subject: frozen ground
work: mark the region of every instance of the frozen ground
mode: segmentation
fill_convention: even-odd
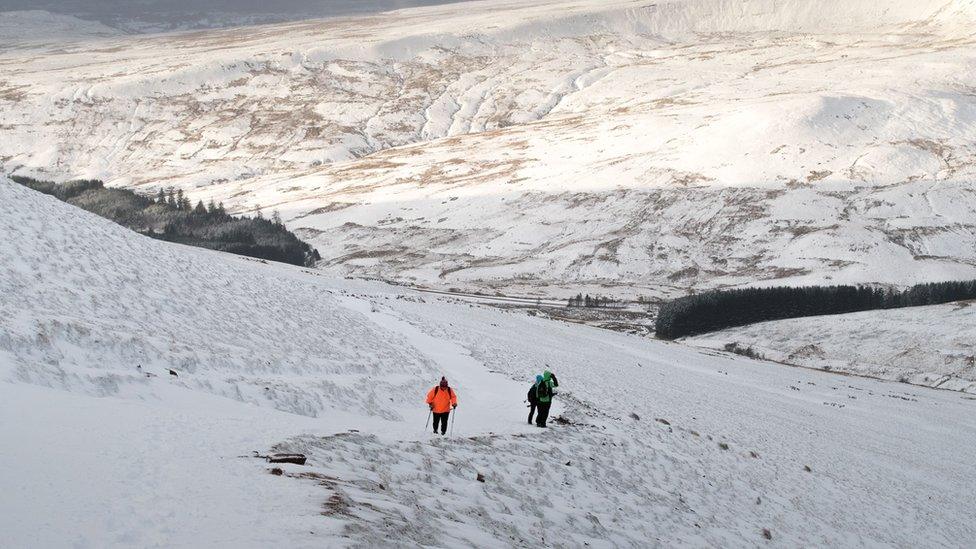
[[[149,240],[47,197],[0,180],[0,228],[4,261],[0,268],[0,485],[0,530],[4,546],[149,546],[190,547],[459,545],[622,546],[966,546],[976,533],[972,521],[976,466],[971,449],[976,440],[975,401],[967,395],[781,366],[409,291],[387,285],[331,279],[321,273]],[[423,430],[423,391],[445,372],[462,399],[453,437],[431,440]],[[556,422],[546,432],[524,425],[525,381],[549,363],[562,381]],[[308,467],[286,466],[280,478],[250,454],[274,449],[304,451],[311,457]]]
[[[950,304],[885,311],[873,311],[845,315],[813,317],[761,323],[686,339],[692,345],[714,349],[724,349],[726,345],[737,344],[739,348],[751,348],[766,358],[789,364],[907,382],[920,385],[976,393],[976,315],[970,301]]]
[[[113,184],[145,189],[176,184],[196,198],[216,197],[239,211],[275,208],[324,254],[329,272],[394,279],[428,286],[565,297],[580,291],[658,296],[760,280],[909,283],[976,276],[976,234],[972,190],[976,114],[973,0],[902,0],[880,3],[833,0],[583,0],[510,0],[412,8],[394,13],[201,32],[71,41],[0,35],[0,130],[0,168],[52,177],[101,177]]]

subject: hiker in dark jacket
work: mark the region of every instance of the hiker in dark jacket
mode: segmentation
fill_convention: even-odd
[[[536,386],[537,405],[538,411],[536,419],[536,425],[541,428],[545,428],[554,394],[554,387],[558,386],[558,381],[555,380],[555,376],[547,369],[543,375],[543,379]]]
[[[528,424],[533,424],[533,417],[535,413],[538,402],[536,393],[538,384],[543,380],[543,375],[537,375],[535,383],[529,388],[527,395],[530,410],[528,416]]]

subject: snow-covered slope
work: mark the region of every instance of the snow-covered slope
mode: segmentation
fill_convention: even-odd
[[[415,395],[438,370],[397,337],[379,337],[374,327],[358,314],[340,306],[332,293],[285,269],[276,277],[254,272],[246,258],[218,256],[217,261],[201,250],[173,246],[138,236],[121,226],[71,207],[8,182],[0,183],[0,233],[5,234],[4,261],[0,269],[2,331],[0,377],[97,396],[147,392],[157,376],[167,378],[169,368],[181,373],[180,385],[249,402],[268,404],[286,412],[315,416],[341,409],[353,414],[399,419],[396,409],[415,402]]]
[[[789,364],[907,382],[915,384],[976,393],[976,312],[968,301],[953,304],[796,319],[755,324],[686,339],[687,344],[723,350],[727,344],[737,344],[741,348],[751,348],[764,357]]]
[[[525,393],[522,384],[474,366],[448,342],[433,341],[396,322],[368,318],[370,302],[349,296],[316,272],[156,241],[0,177],[0,403],[0,436],[4,441],[0,460],[0,512],[0,545],[18,547],[192,546],[265,547],[316,527],[316,512],[307,488],[264,482],[264,471],[255,460],[240,459],[285,437],[305,433],[333,433],[352,428],[403,438],[404,426],[423,419],[425,391],[445,373],[462,397],[473,435],[511,406],[498,396]],[[507,422],[508,433],[528,430],[522,423]]]
[[[372,16],[16,49],[0,54],[0,168],[57,177],[86,176],[141,188],[178,184],[200,198],[216,197],[241,210],[278,207],[292,228],[303,230],[337,271],[441,286],[574,294],[583,287],[620,285],[619,293],[674,294],[697,288],[770,279],[896,283],[976,276],[976,233],[971,184],[974,174],[976,102],[972,84],[976,6],[972,0],[857,2],[811,0],[507,1],[416,8]]]
[[[316,272],[150,240],[43,195],[0,180],[0,402],[0,540],[11,547],[104,547],[433,546],[747,546],[765,544],[763,529],[781,546],[963,546],[976,535],[971,519],[976,467],[971,449],[976,442],[976,402],[966,395],[762,363],[579,325],[566,324],[378,284],[329,279]],[[461,400],[453,438],[427,440],[422,392],[444,372],[453,381]],[[526,427],[523,403],[527,380],[548,364],[559,375],[558,420],[546,431]],[[284,476],[274,476],[250,451],[306,451],[309,466],[284,466]]]

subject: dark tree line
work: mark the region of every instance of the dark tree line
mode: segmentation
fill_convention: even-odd
[[[227,213],[222,203],[216,204],[212,201],[206,204],[199,200],[194,206],[181,190],[161,190],[152,198],[125,189],[105,188],[100,180],[78,180],[61,184],[13,175],[12,180],[30,188],[49,195],[154,238],[258,258],[298,265],[310,266],[320,259],[318,252],[284,227],[276,211],[268,221],[259,211],[255,218],[233,216]]]
[[[618,308],[622,305],[619,301],[609,297],[601,296],[594,296],[579,294],[575,297],[571,297],[568,301],[568,307],[604,308]]]
[[[864,286],[824,286],[751,288],[713,291],[679,298],[663,305],[659,311],[655,326],[657,338],[672,339],[765,321],[811,316],[839,314],[861,311],[931,305],[976,298],[976,280],[920,284],[902,291]]]

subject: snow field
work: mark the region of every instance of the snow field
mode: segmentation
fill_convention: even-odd
[[[313,474],[326,476],[324,512],[342,520],[332,532],[357,547],[397,538],[407,544],[504,546],[536,544],[547,546],[736,546],[762,543],[762,527],[772,530],[775,544],[786,546],[930,544],[956,546],[970,534],[968,497],[954,484],[974,482],[961,445],[976,433],[965,395],[784,367],[725,354],[707,354],[677,345],[443,300],[391,300],[388,306],[430,335],[462,345],[488,368],[523,378],[541,363],[551,365],[560,378],[564,424],[554,423],[548,433],[498,433],[443,440],[389,442],[365,433],[293,438],[274,448],[308,453]],[[368,292],[397,292],[375,284]],[[291,468],[290,474],[308,473],[307,468]]]

